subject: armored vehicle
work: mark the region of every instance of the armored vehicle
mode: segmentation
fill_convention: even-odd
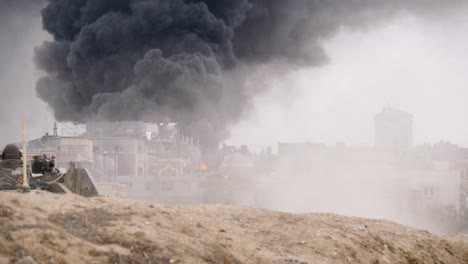
[[[29,186],[32,189],[46,190],[55,193],[72,193],[88,197],[97,196],[98,192],[96,186],[92,177],[85,169],[77,168],[74,163],[70,163],[67,172],[63,171],[55,167],[54,157],[49,157],[45,155],[33,157],[31,164],[27,166],[27,176],[23,175],[23,165],[22,153],[16,145],[10,144],[5,147],[1,155],[0,168],[0,191],[5,190],[14,190],[23,188],[24,177],[27,177]]]

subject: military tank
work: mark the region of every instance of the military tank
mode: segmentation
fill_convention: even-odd
[[[77,168],[73,162],[70,163],[68,170],[64,171],[55,167],[55,158],[44,155],[34,156],[30,165],[27,166],[27,174],[25,177],[24,173],[22,154],[17,145],[9,144],[4,149],[1,155],[0,168],[0,191],[11,190],[23,190],[26,176],[28,188],[33,189],[43,190],[55,193],[72,193],[87,197],[98,196],[98,191],[92,177],[85,169]]]

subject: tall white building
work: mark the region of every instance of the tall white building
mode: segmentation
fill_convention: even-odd
[[[374,143],[376,148],[395,151],[407,150],[411,148],[413,144],[413,116],[410,114],[394,108],[386,107],[379,113],[375,117]]]

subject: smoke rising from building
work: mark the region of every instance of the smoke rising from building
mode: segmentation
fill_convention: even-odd
[[[199,136],[204,146],[215,147],[219,141],[228,135],[228,126],[239,120],[252,104],[252,98],[260,89],[245,85],[246,74],[238,74],[239,69],[247,65],[286,64],[289,68],[321,66],[328,60],[321,43],[338,31],[342,27],[367,28],[404,11],[415,11],[423,13],[455,7],[463,1],[404,1],[339,0],[317,1],[245,0],[239,1],[181,0],[50,0],[42,13],[44,28],[54,37],[54,41],[46,42],[36,50],[36,64],[48,74],[39,80],[36,87],[38,96],[51,106],[57,119],[63,121],[85,122],[92,120],[118,121],[123,120],[138,120],[155,121],[167,116],[185,124],[187,132]]]

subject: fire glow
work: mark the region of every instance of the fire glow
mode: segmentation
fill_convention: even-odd
[[[208,166],[203,162],[200,162],[200,170],[205,171],[209,170],[208,169]]]

